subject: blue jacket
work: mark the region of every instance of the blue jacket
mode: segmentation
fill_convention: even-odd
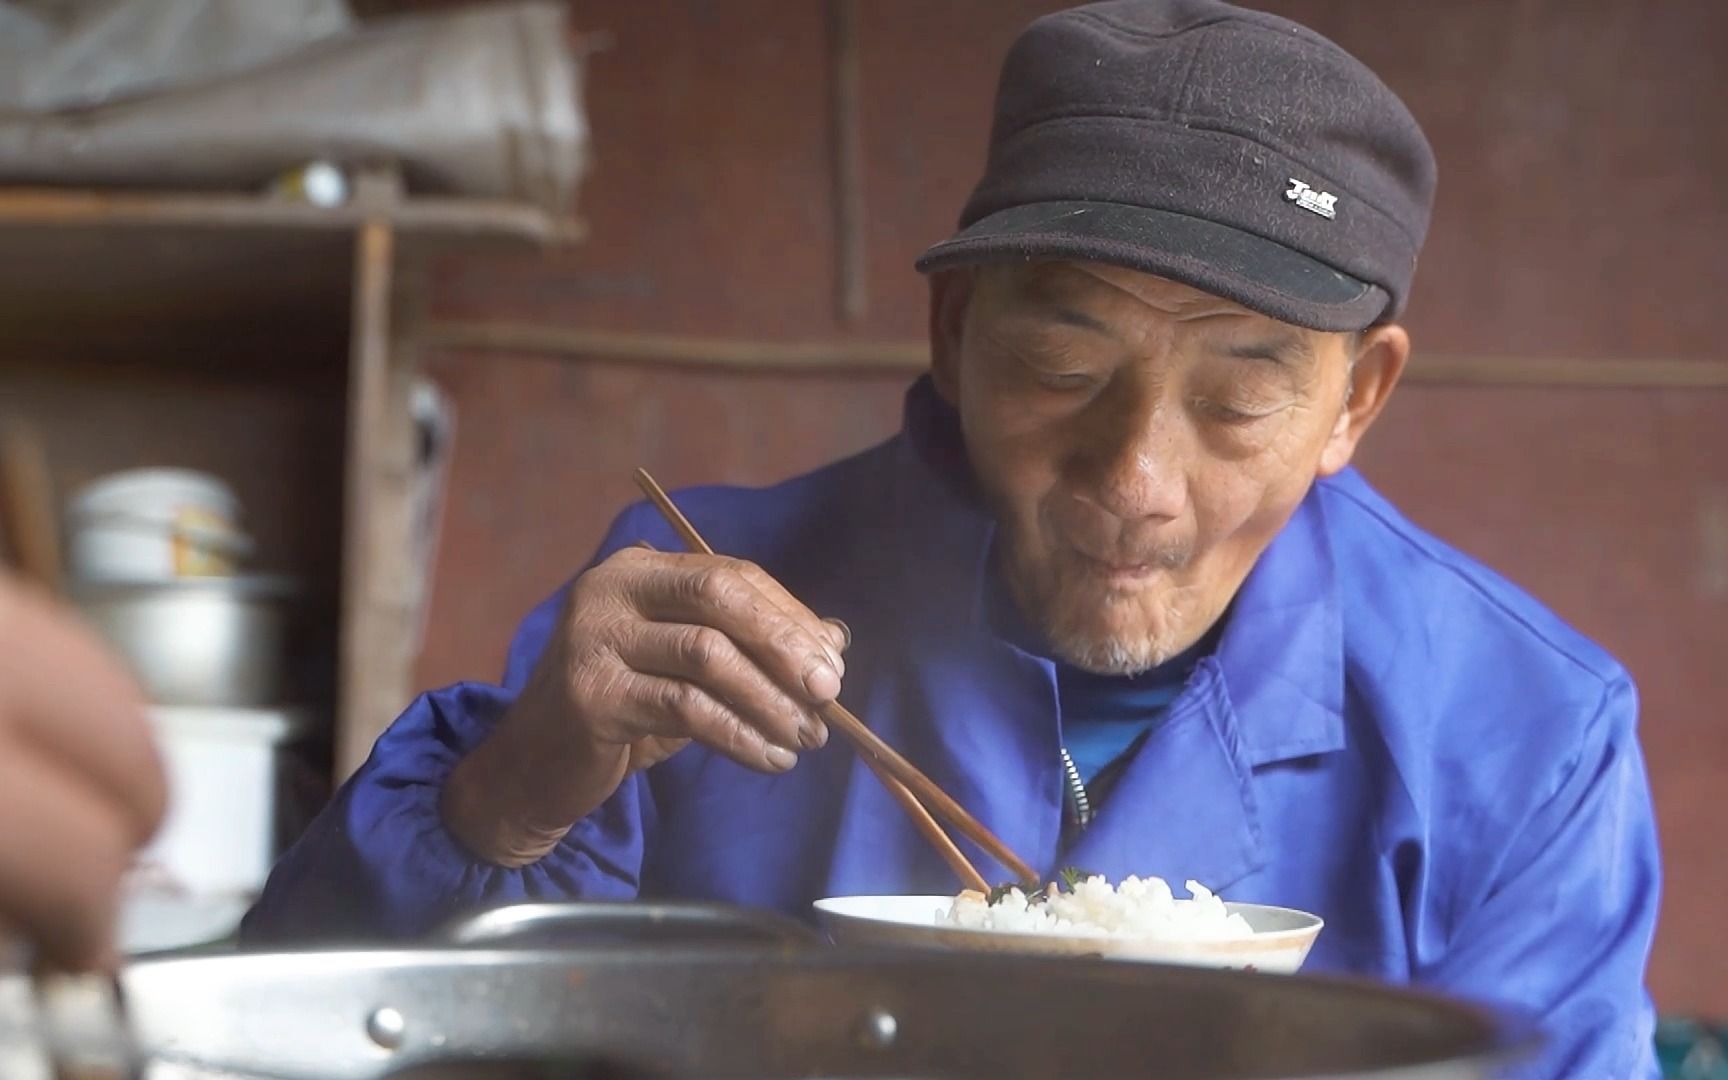
[[[906,431],[878,448],[766,490],[690,489],[675,498],[716,549],[758,562],[815,611],[844,619],[854,631],[842,700],[1035,866],[1198,880],[1229,898],[1309,909],[1327,920],[1309,970],[1357,973],[1534,1010],[1552,1041],[1531,1075],[1573,1078],[1654,1076],[1652,1008],[1641,982],[1657,914],[1659,863],[1651,803],[1635,731],[1636,691],[1611,657],[1507,582],[1413,526],[1353,472],[1316,484],[1240,589],[1218,645],[1126,767],[1108,803],[1070,850],[1062,850],[1061,726],[1052,666],[993,635],[980,597],[993,524],[972,498],[954,416],[922,380],[908,396]],[[441,780],[511,702],[552,631],[559,595],[529,613],[510,648],[502,685],[460,684],[421,696],[379,740],[371,757],[278,866],[244,930],[248,941],[415,934],[465,909],[522,899],[660,897],[719,899],[801,915],[827,894],[954,892],[957,883],[872,776],[838,739],[783,776],[758,776],[696,745],[627,782],[539,863],[512,871],[474,859],[445,832],[437,810]],[[651,508],[638,504],[619,517],[599,556],[642,538],[668,550],[679,543]],[[962,840],[987,877],[1000,868]]]

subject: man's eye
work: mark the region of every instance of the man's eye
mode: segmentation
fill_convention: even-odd
[[[1200,398],[1195,401],[1195,408],[1205,416],[1219,422],[1229,424],[1245,424],[1262,418],[1269,413],[1254,411],[1213,399]]]
[[[1061,391],[1080,390],[1090,385],[1091,377],[1084,373],[1069,373],[1040,371],[1035,373],[1037,381],[1043,386],[1049,389]]]

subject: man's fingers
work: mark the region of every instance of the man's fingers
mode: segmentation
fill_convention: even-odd
[[[737,560],[638,553],[636,557],[655,560],[633,579],[632,595],[643,616],[658,622],[703,624],[720,631],[785,691],[815,705],[834,700],[839,692],[845,664],[832,643],[831,630],[812,616],[808,620],[790,615],[758,586],[760,570]]]
[[[850,630],[841,620],[820,618],[786,589],[781,583],[756,564],[745,561],[738,564],[738,570],[765,596],[783,612],[829,646],[832,657],[843,675],[844,669],[843,655],[851,640]]]
[[[668,759],[684,748],[691,740],[669,738],[658,736],[646,736],[637,740],[630,745],[627,761],[627,772],[636,772],[649,768]]]
[[[724,633],[712,627],[694,624],[644,623],[618,649],[618,656],[635,671],[693,682],[727,705],[772,742],[789,750],[816,749],[826,740],[826,731],[805,705],[787,694],[762,672]]]
[[[815,629],[818,634],[826,637],[829,644],[828,655],[839,672],[844,675],[844,654],[851,644],[852,636],[849,626],[840,619],[831,617],[819,619],[776,580],[755,564],[743,563],[739,568],[768,600],[776,605],[786,616],[803,625],[815,620]],[[808,749],[824,745],[829,737],[827,727],[819,717],[813,717],[801,743]]]
[[[852,641],[852,633],[848,624],[836,617],[825,617],[822,621],[830,628],[839,650],[843,654],[850,648]]]
[[[166,808],[166,783],[135,682],[84,627],[37,594],[0,581],[0,710],[24,739],[72,773],[85,776],[126,813],[132,843],[142,843],[154,832]]]
[[[747,767],[765,773],[783,773],[797,764],[794,752],[772,743],[727,704],[693,682],[633,672],[627,681],[627,704],[637,725],[647,734],[668,738],[690,738]]]
[[[111,968],[115,961],[113,932],[122,880],[133,851],[134,827],[110,799],[50,757],[9,746],[0,768],[0,896],[0,922],[22,927],[52,961],[72,969]]]

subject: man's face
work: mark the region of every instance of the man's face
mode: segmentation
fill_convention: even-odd
[[[1164,278],[1093,264],[1039,263],[983,268],[964,281],[937,290],[937,386],[959,408],[969,457],[999,520],[998,557],[1017,604],[1066,661],[1099,673],[1136,674],[1193,645],[1217,620],[1261,553],[1320,475],[1343,467],[1359,433],[1348,410],[1356,337],[1301,329]]]

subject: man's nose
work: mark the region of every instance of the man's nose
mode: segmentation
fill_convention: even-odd
[[[1090,501],[1123,522],[1173,519],[1180,515],[1186,499],[1186,475],[1182,463],[1183,432],[1181,420],[1157,386],[1117,386],[1106,392],[1110,397],[1097,416],[1083,419],[1088,428],[1084,488]]]

